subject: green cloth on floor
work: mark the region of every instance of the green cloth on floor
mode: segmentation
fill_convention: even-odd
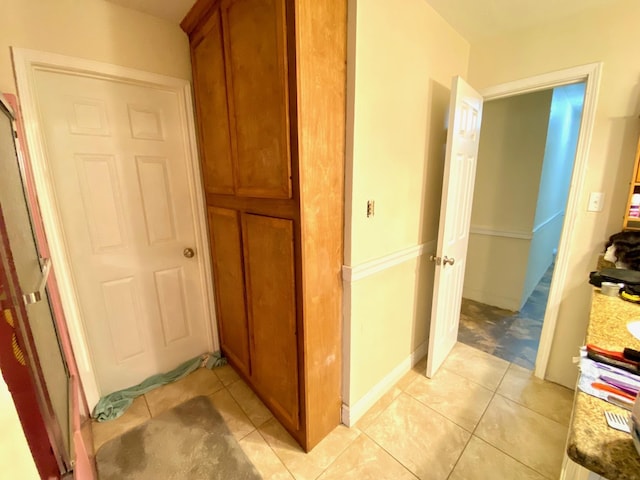
[[[111,393],[101,398],[94,408],[91,416],[99,422],[116,419],[124,413],[138,396],[142,395],[158,387],[178,380],[193,372],[202,365],[210,369],[216,366],[221,366],[227,364],[226,360],[219,351],[212,354],[201,355],[185,362],[169,372],[158,374],[148,378],[141,383],[135,386]]]

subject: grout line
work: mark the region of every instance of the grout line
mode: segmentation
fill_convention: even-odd
[[[401,392],[405,394],[410,398],[416,401],[428,409],[435,414],[459,428],[469,435],[464,447],[460,453],[447,477],[448,478],[453,471],[473,435],[471,432],[443,414],[439,412],[430,406],[424,403],[407,392]],[[386,452],[407,470],[413,475],[417,477],[415,473],[410,470],[404,463],[391,452],[387,450],[384,446],[380,444],[368,434],[365,431],[361,430],[362,434],[367,436],[372,441]],[[393,404],[401,394],[392,401]]]
[[[362,430],[353,428],[358,431],[358,435],[346,445],[334,459],[324,468],[316,478],[321,477],[330,467],[336,463],[339,458],[343,456],[348,449],[354,444],[361,435],[364,435],[364,432]],[[344,427],[350,429],[354,427],[348,427]]]
[[[370,410],[372,410],[377,404],[379,402],[383,400],[384,396],[375,403],[352,427],[346,427],[356,429],[362,432],[367,428],[371,426],[382,414],[388,410],[393,403],[404,393],[408,395],[404,390],[400,389],[400,393],[393,398],[386,407],[385,407],[376,414],[368,421],[364,428],[361,427],[360,423]],[[391,392],[395,385],[387,392],[387,393]]]
[[[476,434],[476,430],[484,417],[491,403],[497,395],[498,396],[532,412],[561,425],[557,422],[513,400],[497,392],[497,391],[502,383],[511,364],[510,364],[500,381],[499,384],[481,417],[473,430],[471,437],[474,437],[507,456],[543,477],[548,478],[543,473],[524,463],[520,460],[509,453],[494,445],[487,440],[477,435]]]
[[[213,406],[220,414],[224,422],[232,435],[238,443],[243,439],[252,434],[257,428],[248,416],[244,411],[237,401],[231,394],[225,386],[222,388],[211,394],[207,395],[207,399],[208,397]],[[225,390],[230,399],[245,416],[249,424],[253,428],[251,430],[241,437],[237,437],[232,433],[228,423],[224,418],[221,411],[213,404],[212,399],[213,396],[218,394],[223,391],[221,390]]]
[[[390,456],[399,464],[413,476],[417,479],[418,478],[416,474],[412,471],[399,459],[391,452],[387,450],[384,446],[378,443],[375,439],[370,436],[365,432],[362,432],[363,436],[364,435]]]
[[[530,470],[536,473],[546,479],[550,478],[546,476],[546,475],[532,467],[522,462],[522,461],[494,445],[490,443],[486,440],[480,437],[473,435],[475,438],[505,455]]]
[[[471,432],[472,437],[475,433],[478,427],[482,421],[486,413],[497,394],[497,387],[492,393],[491,399],[490,399],[477,422]]]
[[[473,434],[470,434],[464,446],[455,462],[447,476],[447,480],[449,479],[455,470],[460,460],[464,454],[470,442],[473,437]]]
[[[265,436],[260,429],[256,427],[255,431],[257,431],[267,446],[273,453],[294,480],[296,479],[296,477],[292,471],[291,471],[284,460],[279,456],[277,452],[271,445]],[[265,421],[265,423],[263,425],[267,423]]]
[[[149,418],[153,418],[149,404],[147,400],[146,394],[143,394],[142,397],[143,397],[146,408],[149,415]]]

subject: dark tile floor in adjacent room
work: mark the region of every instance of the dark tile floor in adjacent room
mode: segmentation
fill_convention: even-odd
[[[553,263],[547,271],[519,313],[463,298],[460,319],[458,341],[495,356],[529,369],[534,369],[535,363],[554,265]]]

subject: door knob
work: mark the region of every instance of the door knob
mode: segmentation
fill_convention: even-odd
[[[435,262],[436,265],[440,265],[442,260],[441,257],[434,255],[430,255],[429,260]]]
[[[445,256],[442,261],[443,265],[448,265],[446,264],[453,265],[454,265],[455,261],[455,259],[453,258],[449,258],[446,256]]]
[[[183,252],[184,257],[189,258],[193,258],[195,255],[195,253],[193,249],[188,247],[184,249]]]

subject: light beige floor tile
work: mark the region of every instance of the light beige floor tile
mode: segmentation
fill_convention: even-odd
[[[230,431],[236,440],[240,440],[256,429],[255,427],[231,395],[225,388],[209,396],[212,403],[223,418]]]
[[[338,459],[320,476],[318,480],[416,480],[415,476],[411,473],[383,449],[365,435],[360,435]]]
[[[210,395],[224,387],[218,378],[211,370],[204,368],[199,368],[185,377],[175,382],[160,387],[145,394],[146,399],[152,416],[155,416],[184,402],[199,395]]]
[[[238,380],[227,388],[236,401],[247,415],[253,424],[257,427],[274,417],[272,414],[264,404],[247,385],[244,381]]]
[[[458,342],[443,364],[443,367],[459,375],[469,379],[493,391],[497,388],[509,365],[509,362]]]
[[[116,419],[104,422],[98,422],[92,421],[92,427],[94,450],[97,452],[100,447],[110,440],[119,436],[143,423],[151,418],[144,396],[137,397],[130,407],[126,410],[122,416]]]
[[[222,383],[224,386],[228,386],[240,379],[239,375],[236,372],[230,365],[226,365],[214,368],[213,371]]]
[[[301,448],[274,417],[258,429],[270,446],[297,480],[314,480],[360,435],[360,430],[339,425],[307,454]]]
[[[294,478],[284,465],[257,430],[256,430],[238,442],[240,446],[251,462],[257,469],[264,479],[275,480],[291,480]]]
[[[423,378],[418,378],[407,388],[406,393],[435,410],[470,432],[475,428],[491,399],[493,395],[492,391],[478,384],[445,369],[440,369],[433,379]]]
[[[363,430],[369,426],[397,397],[403,391],[398,386],[394,386],[381,397],[355,424],[355,428]]]
[[[421,359],[412,367],[410,371],[405,374],[402,378],[395,386],[400,389],[404,391],[416,378],[425,378],[426,366],[426,356]]]
[[[443,480],[448,477],[470,437],[468,432],[403,392],[364,432],[420,479]]]
[[[544,480],[543,476],[512,458],[478,438],[473,436],[466,447],[462,455],[450,477],[449,480],[488,480],[507,479],[530,480]]]
[[[511,364],[499,387],[497,393],[551,419],[568,426],[570,421],[574,395],[573,391],[565,387],[536,378],[530,370]]]
[[[474,433],[475,435],[546,477],[555,479],[559,477],[567,432],[567,427],[499,395],[495,395]]]

